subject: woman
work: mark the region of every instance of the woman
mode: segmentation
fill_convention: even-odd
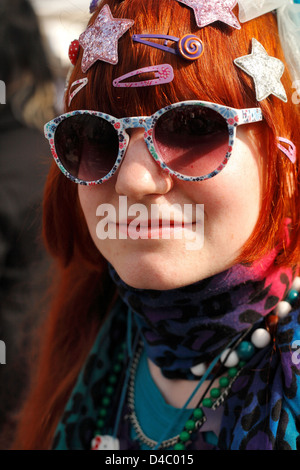
[[[216,3],[209,10],[200,2],[168,0],[92,2],[91,26],[71,47],[70,54],[75,64],[66,94],[66,115],[46,125],[45,131],[60,171],[54,163],[46,185],[44,234],[49,250],[58,262],[54,300],[47,324],[37,379],[21,422],[16,448],[87,449],[91,448],[140,449],[297,449],[299,404],[297,390],[299,367],[292,348],[299,332],[297,307],[299,250],[298,162],[293,147],[298,144],[299,111],[290,98],[293,92],[288,72],[280,72],[284,57],[277,36],[276,18],[271,12],[239,26],[236,2]],[[190,205],[189,228],[173,214],[164,238],[160,212],[150,219],[158,224],[154,230],[143,212],[139,238],[135,236],[134,204],[149,214],[152,206]],[[198,37],[196,54],[190,61],[179,39],[188,34]],[[244,58],[252,51],[251,57],[262,74],[253,81]],[[191,230],[198,235],[199,246],[190,248]],[[124,200],[130,208],[124,219]],[[152,67],[165,66],[154,75]],[[153,119],[145,118],[162,109]],[[200,240],[204,224],[204,245]]]

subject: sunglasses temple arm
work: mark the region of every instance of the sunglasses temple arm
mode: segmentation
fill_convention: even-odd
[[[238,125],[252,123],[261,121],[264,119],[262,113],[261,108],[249,108],[245,109],[238,109],[236,110],[238,118]]]

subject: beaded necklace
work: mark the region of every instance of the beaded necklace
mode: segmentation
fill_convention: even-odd
[[[265,327],[252,327],[247,332],[243,334],[235,344],[225,350],[206,370],[203,364],[192,367],[194,375],[198,372],[202,377],[199,383],[198,388],[219,361],[218,368],[195,409],[191,411],[191,416],[186,422],[181,432],[176,436],[157,442],[150,439],[144,434],[135,414],[134,407],[134,384],[136,371],[142,349],[140,346],[130,366],[130,377],[128,389],[128,404],[131,410],[129,418],[138,436],[138,440],[153,449],[162,449],[185,450],[192,440],[194,434],[199,430],[206,420],[204,408],[210,408],[214,410],[224,402],[233,384],[247,363],[259,349],[266,347],[271,341],[275,342],[275,337],[278,321],[286,317],[299,299],[300,285],[300,277],[296,277],[285,299],[278,304],[274,311],[265,318]],[[115,391],[114,387],[119,381],[124,367],[126,343],[123,343],[106,385],[99,412],[96,433],[91,445],[92,450],[119,450],[118,438],[103,435],[107,420],[108,412]],[[219,375],[218,386],[212,388],[212,384]],[[250,341],[243,339],[250,334]],[[223,375],[224,367],[227,368],[227,373]],[[191,397],[186,404],[190,401]]]

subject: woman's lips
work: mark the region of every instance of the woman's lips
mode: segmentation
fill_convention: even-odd
[[[185,229],[193,230],[193,228],[196,224],[196,222],[186,222],[170,220],[158,220],[138,221],[134,219],[126,222],[121,221],[115,225],[119,233],[126,234],[129,238],[158,239],[163,238],[168,239],[172,236],[179,238],[184,237],[179,235],[182,234]]]

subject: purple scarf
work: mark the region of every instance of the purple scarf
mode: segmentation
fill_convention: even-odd
[[[132,311],[136,322],[141,328],[141,332],[148,357],[161,369],[165,376],[172,378],[179,377],[188,377],[190,367],[199,363],[211,361],[227,347],[232,340],[236,339],[252,325],[260,321],[275,308],[279,301],[283,299],[289,290],[293,275],[292,268],[278,268],[273,264],[278,251],[274,250],[250,268],[244,265],[236,265],[226,271],[206,279],[184,287],[164,291],[141,289],[136,289],[124,283],[112,266],[109,266],[110,275],[118,288],[120,296],[125,303]]]

